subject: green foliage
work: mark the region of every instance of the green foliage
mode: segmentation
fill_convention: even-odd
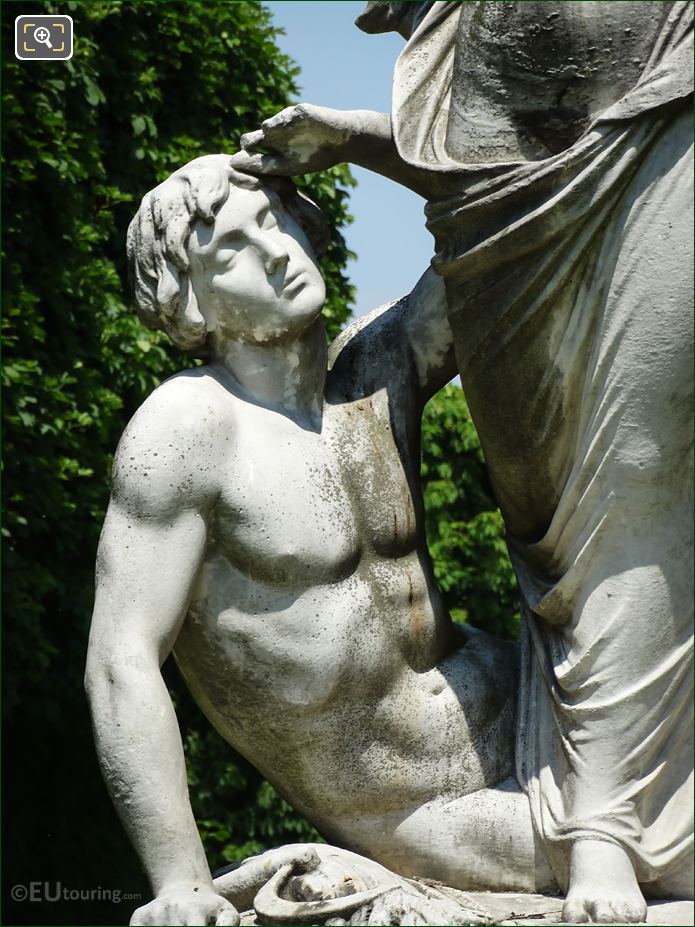
[[[161,334],[144,329],[130,309],[125,264],[125,231],[142,194],[180,165],[200,154],[236,150],[240,134],[291,102],[297,68],[277,50],[270,14],[257,2],[32,2],[3,5],[3,126],[5,227],[3,292],[4,406],[5,652],[12,670],[4,675],[4,711],[13,745],[12,766],[23,775],[5,782],[13,791],[16,832],[31,833],[38,844],[12,848],[12,883],[54,877],[77,887],[100,884],[105,871],[126,889],[142,881],[112,813],[96,769],[81,683],[92,599],[94,555],[107,500],[111,456],[124,425],[142,400],[163,378],[191,362],[178,354]],[[231,800],[255,801],[257,822],[226,822],[229,840],[215,824],[204,825],[209,844],[221,846],[220,859],[231,858],[249,833],[256,844],[294,838],[301,827],[279,798],[248,772],[226,772],[214,761]],[[347,192],[353,180],[342,166],[307,184],[335,231],[322,267],[327,280],[329,333],[335,335],[348,316],[352,291],[343,272],[348,254],[340,229],[348,222]],[[75,54],[69,62],[18,62],[12,53],[15,14],[69,13],[75,22]],[[189,704],[186,740],[191,762],[195,808],[205,821],[228,820],[212,801],[207,762],[222,751],[218,742],[204,757],[197,751],[208,723]],[[53,905],[49,916],[69,923],[123,921],[116,907],[82,905],[66,914]],[[49,768],[57,777],[48,797],[35,795]],[[68,794],[93,802],[88,821],[79,802],[70,815]],[[13,911],[13,922],[41,915],[36,905]],[[40,869],[33,862],[34,852],[42,857]],[[182,709],[186,695],[176,692]]]
[[[425,409],[422,438],[423,454],[422,473],[428,543],[437,580],[447,606],[455,620],[467,622],[503,638],[515,639],[519,632],[518,596],[515,576],[508,557],[502,519],[491,491],[477,435],[461,389],[450,384],[433,398]]]
[[[213,869],[231,862],[239,861],[272,847],[289,842],[324,842],[320,836],[275,790],[255,769],[241,760],[230,764],[228,746],[224,752],[218,750],[209,733],[191,729],[186,736],[187,757],[189,768],[189,783],[198,827]],[[219,808],[218,818],[205,818],[203,812],[215,807]]]

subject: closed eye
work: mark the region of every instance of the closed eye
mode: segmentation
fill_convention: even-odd
[[[259,227],[265,230],[269,230],[277,227],[278,223],[276,218],[271,209],[267,207],[260,212],[257,219]]]

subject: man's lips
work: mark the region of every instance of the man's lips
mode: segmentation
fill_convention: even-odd
[[[304,271],[292,274],[289,279],[285,281],[283,288],[283,293],[288,293],[293,290],[294,290],[303,285],[305,281],[303,281]]]

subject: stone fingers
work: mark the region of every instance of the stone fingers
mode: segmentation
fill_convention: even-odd
[[[208,899],[184,903],[174,900],[157,899],[136,910],[130,919],[130,927],[202,927],[238,927],[241,918],[233,905],[221,898],[216,903],[210,904]]]
[[[242,150],[231,157],[231,167],[241,171],[246,171],[250,173],[288,176],[299,172],[293,162],[288,158],[278,155],[270,155]]]
[[[137,909],[133,914],[129,922],[130,927],[141,927],[150,923],[148,917],[146,910],[148,906],[144,906]]]
[[[265,136],[263,129],[256,130],[246,133],[241,136],[240,143],[242,149],[254,148],[263,143]]]
[[[231,904],[222,905],[215,922],[216,927],[238,927],[240,920],[239,914]]]

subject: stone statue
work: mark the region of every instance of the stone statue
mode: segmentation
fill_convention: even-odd
[[[692,425],[692,4],[679,2],[503,2],[369,3],[357,23],[368,32],[398,30],[408,41],[395,67],[392,115],[300,105],[284,111],[247,136],[235,167],[264,174],[302,174],[346,160],[373,169],[423,194],[437,251],[432,265],[445,283],[458,367],[507,528],[509,547],[523,593],[525,617],[516,754],[517,776],[528,798],[534,829],[566,898],[564,920],[631,922],[645,919],[643,892],[692,894]]]
[[[150,877],[156,899],[135,913],[132,924],[237,924],[233,901],[242,905],[254,872],[277,872],[284,884],[286,856],[249,866],[213,885],[189,803],[180,734],[159,667],[172,650],[192,693],[216,729],[332,841],[389,868],[394,911],[403,903],[403,877],[425,877],[457,888],[551,890],[556,884],[533,830],[529,803],[513,777],[513,736],[518,670],[516,647],[452,622],[439,598],[425,541],[419,474],[420,416],[427,399],[455,374],[443,281],[429,269],[409,296],[354,323],[328,349],[321,314],[325,293],[316,258],[326,240],[322,214],[287,181],[238,173],[227,155],[211,155],[193,161],[145,196],[128,233],[128,252],[138,311],[146,324],[163,329],[180,346],[205,357],[206,363],[170,378],[140,408],[123,435],[114,461],[112,495],[99,547],[96,597],[86,677],[100,762],[113,801]],[[373,901],[384,870],[372,874],[348,907]],[[315,879],[331,881],[324,868],[302,888],[304,900],[315,898]],[[460,923],[484,923],[469,911]]]

